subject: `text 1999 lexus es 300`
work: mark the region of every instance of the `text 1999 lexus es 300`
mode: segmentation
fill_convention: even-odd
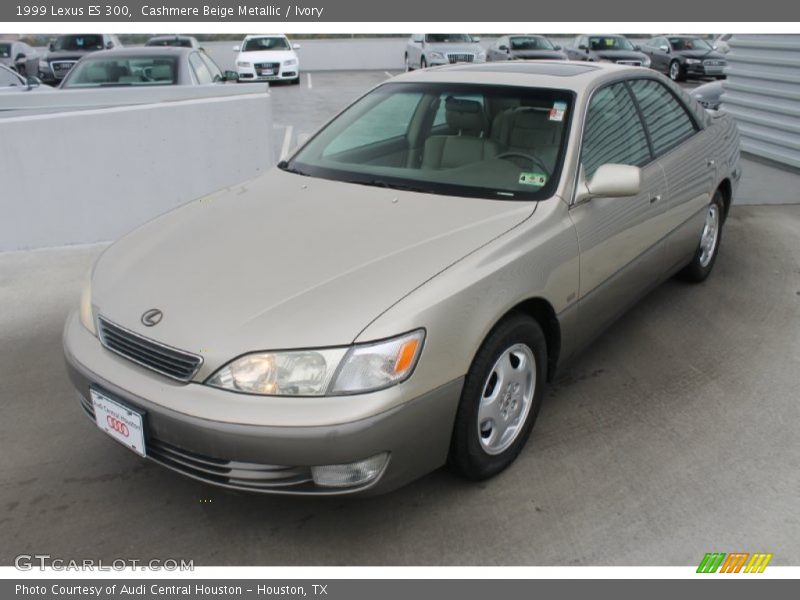
[[[198,480],[239,490],[297,494],[362,494],[388,491],[446,464],[469,479],[487,479],[510,465],[527,442],[552,373],[646,292],[674,273],[696,282],[706,278],[714,265],[726,215],[739,181],[739,137],[729,116],[704,110],[664,76],[646,69],[607,64],[514,61],[476,65],[455,65],[406,74],[379,85],[343,111],[289,159],[258,178],[208,196],[159,217],[111,245],[96,262],[87,279],[79,307],[66,322],[64,344],[69,370],[85,411],[103,431],[138,454]]]

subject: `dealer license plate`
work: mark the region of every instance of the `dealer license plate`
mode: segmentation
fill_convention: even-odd
[[[146,456],[144,437],[143,415],[111,399],[94,389],[90,389],[90,394],[94,410],[96,423],[98,427],[120,443],[141,456]]]

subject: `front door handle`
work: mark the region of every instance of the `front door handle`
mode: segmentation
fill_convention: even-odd
[[[716,164],[714,159],[709,159],[707,162],[707,166],[710,167],[714,167],[715,165]]]
[[[662,197],[660,194],[658,195],[652,196],[649,201],[651,205],[652,204],[653,204],[660,201]]]

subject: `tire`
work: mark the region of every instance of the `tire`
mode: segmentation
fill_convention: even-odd
[[[300,83],[300,76],[298,73],[298,76],[290,81],[291,85],[299,85]]]
[[[541,328],[535,320],[521,313],[512,313],[498,324],[487,337],[478,351],[467,374],[456,416],[448,461],[450,468],[467,479],[483,480],[500,473],[514,461],[526,443],[539,412],[545,388],[547,357],[546,341]],[[505,420],[499,425],[494,418]]]
[[[670,79],[676,82],[680,82],[685,80],[685,75],[679,61],[673,60],[669,65],[668,70],[668,74]]]
[[[411,66],[408,55],[406,54],[404,58],[404,62],[405,70],[406,72],[410,72],[414,70]]]
[[[422,56],[420,62],[420,68],[423,69],[427,68],[427,62],[424,56]]]
[[[722,236],[722,228],[725,216],[725,210],[723,198],[721,191],[717,189],[708,208],[705,222],[698,247],[692,260],[679,274],[680,278],[693,283],[698,283],[703,281],[710,275],[717,257]]]

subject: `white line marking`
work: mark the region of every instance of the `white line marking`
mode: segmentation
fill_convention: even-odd
[[[286,128],[282,145],[280,159],[283,160],[287,158],[290,150],[292,136],[293,130],[293,126],[289,125]]]
[[[384,71],[384,72],[387,76],[388,77],[390,78],[394,76],[391,72],[387,71]]]
[[[307,73],[307,83],[308,89],[312,89],[312,78],[310,73]]]

